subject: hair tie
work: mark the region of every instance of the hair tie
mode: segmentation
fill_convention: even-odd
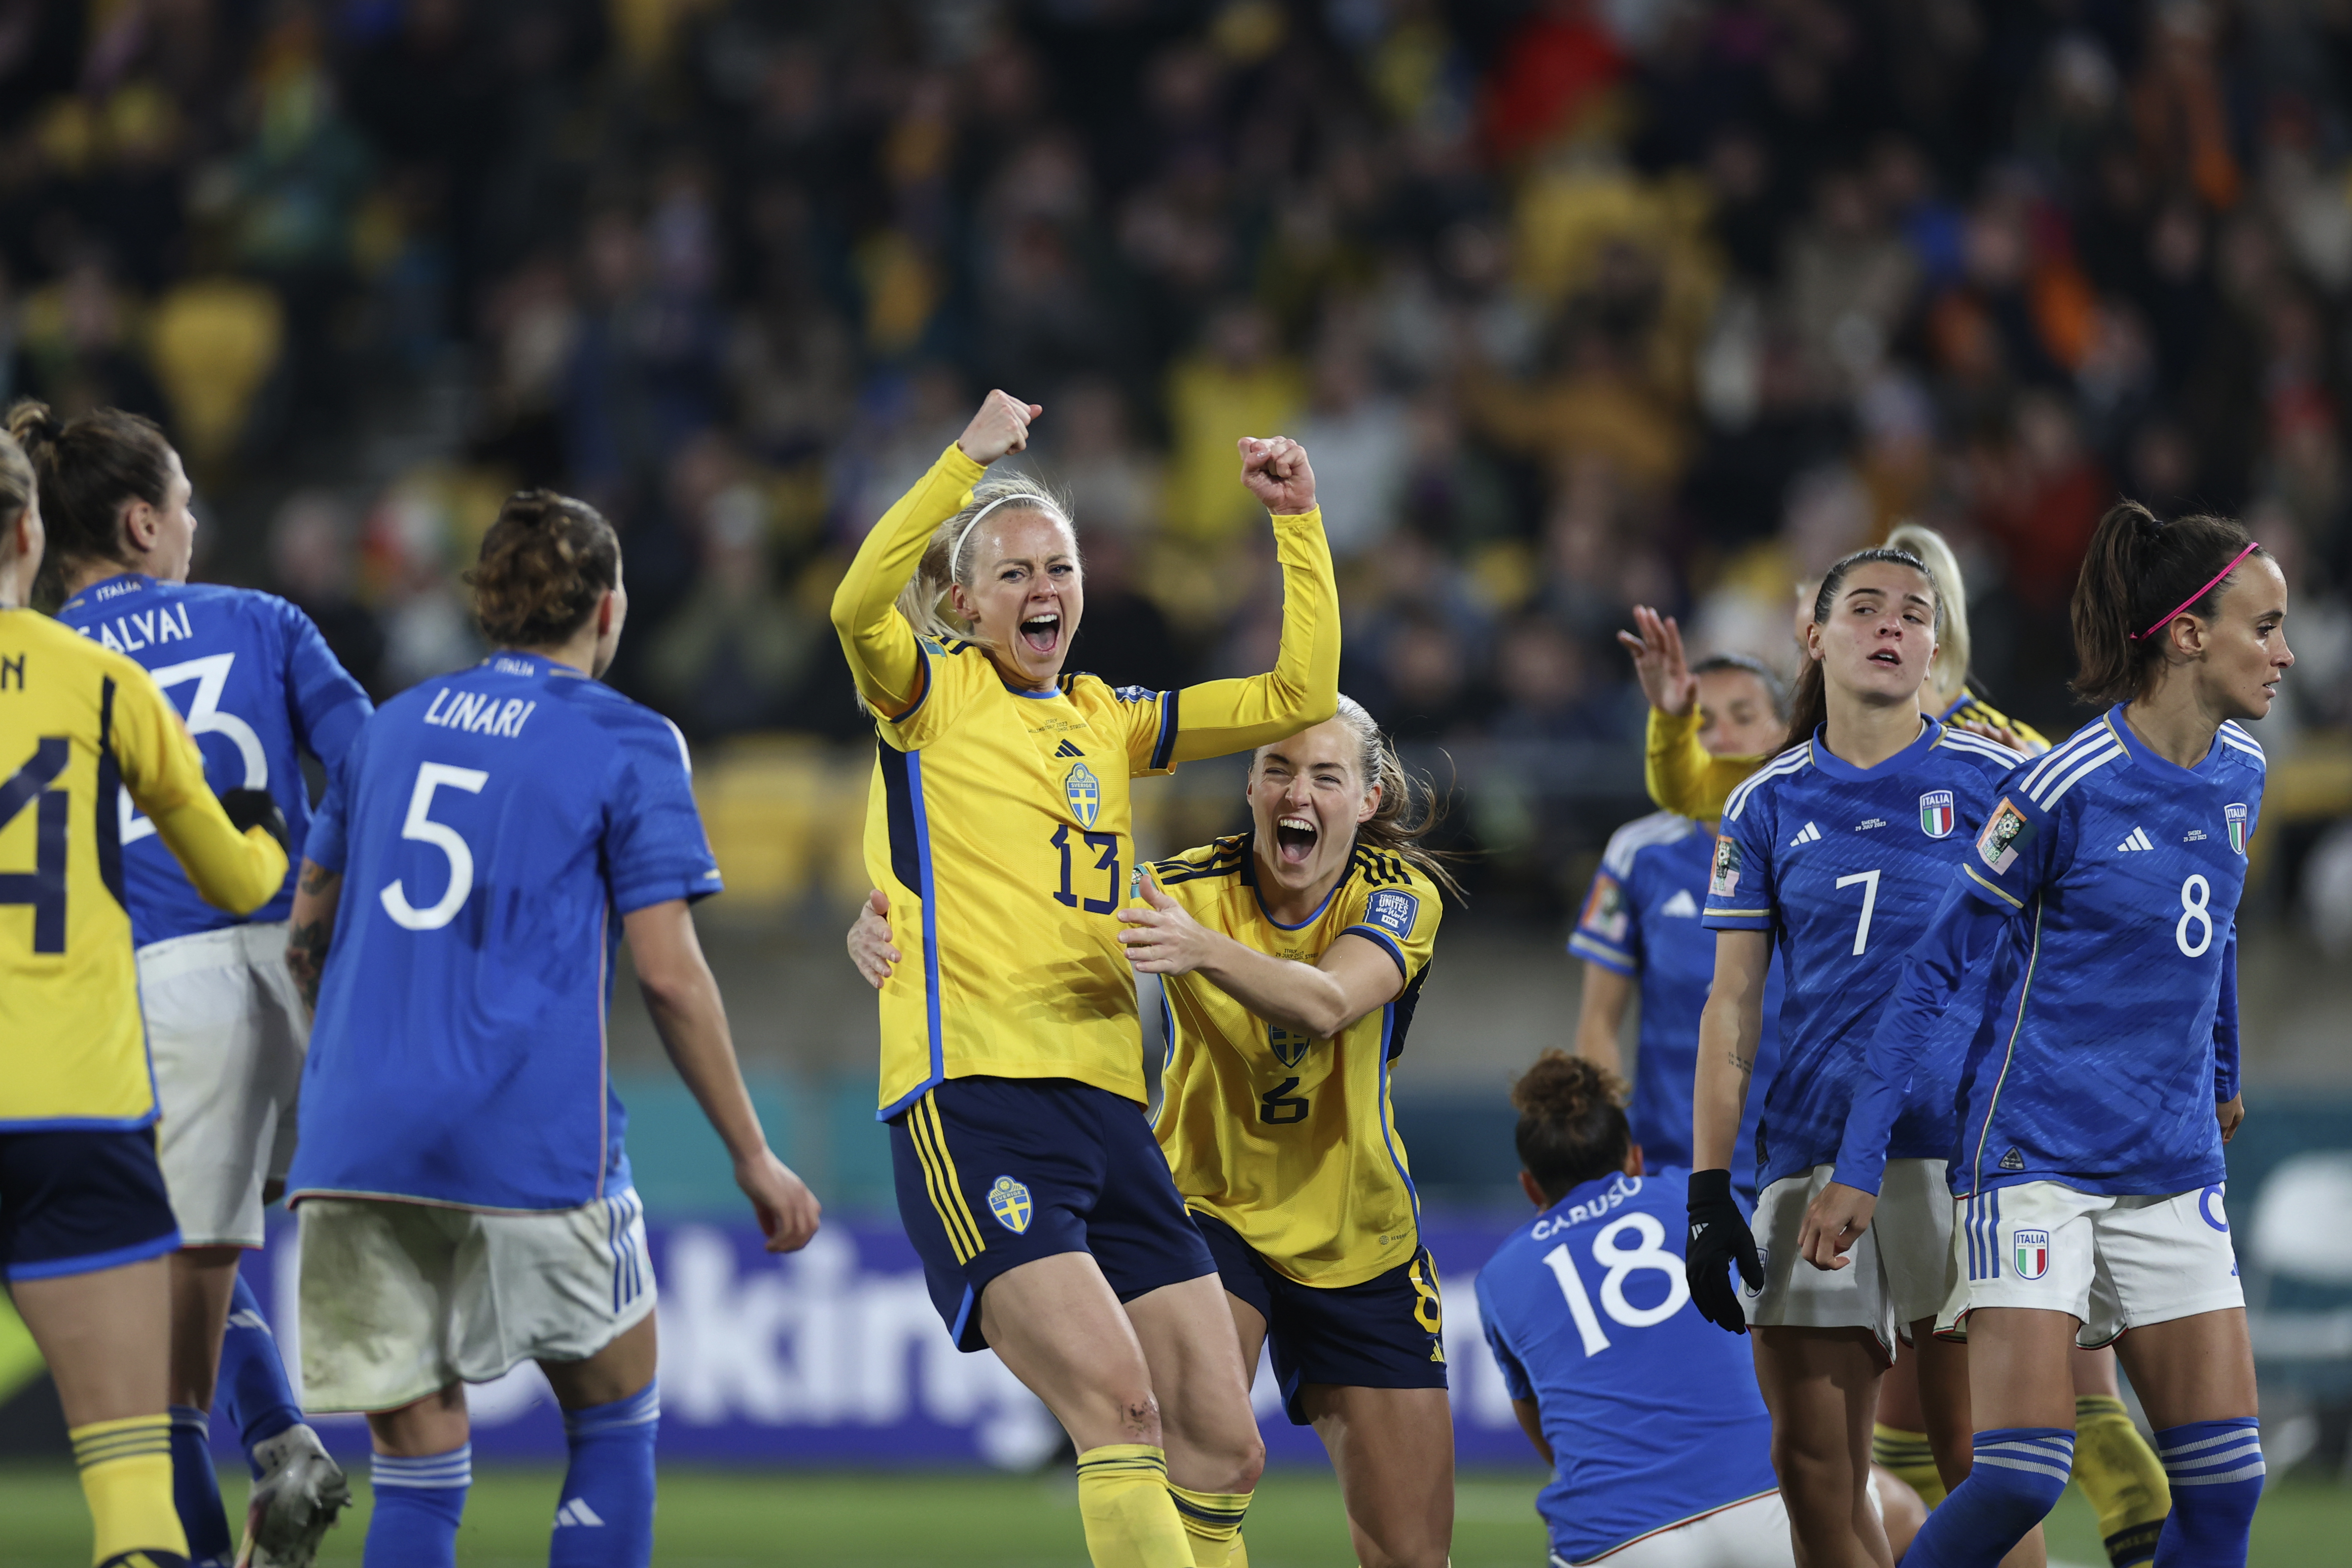
[[[2232,558],[2225,567],[2178,606],[2143,631],[2133,634],[2132,641],[2143,640],[2167,626],[2170,621],[2187,611],[2216,585],[2225,580],[2244,559],[2261,547],[2258,541],[2252,541]]]

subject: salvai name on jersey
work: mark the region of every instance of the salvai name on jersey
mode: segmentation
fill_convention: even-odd
[[[121,615],[89,627],[76,628],[83,635],[115,652],[130,653],[163,643],[194,637],[185,603],[161,605],[152,610]]]

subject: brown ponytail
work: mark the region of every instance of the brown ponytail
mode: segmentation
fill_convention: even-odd
[[[1546,1051],[1511,1086],[1510,1103],[1521,1113],[1514,1139],[1520,1162],[1548,1198],[1554,1199],[1582,1182],[1623,1170],[1631,1147],[1631,1133],[1623,1104],[1628,1088],[1619,1076],[1591,1061],[1554,1049]]]
[[[603,596],[618,584],[620,551],[616,536],[604,516],[586,503],[541,488],[510,495],[483,540],[478,563],[464,578],[476,592],[476,617],[486,637],[496,646],[544,649],[562,644],[581,629]]]
[[[1817,625],[1828,621],[1844,581],[1854,568],[1877,561],[1904,566],[1918,572],[1928,581],[1936,607],[1933,628],[1939,640],[1945,624],[1944,597],[1935,574],[1919,557],[1903,549],[1879,547],[1854,551],[1834,562],[1822,577],[1815,599],[1811,621]],[[1801,666],[1790,704],[1790,726],[1780,748],[1784,750],[1809,741],[1827,718],[1825,678],[1821,660],[1803,654]]]
[[[2245,554],[2267,556],[2236,520],[2204,515],[2181,517],[2167,524],[2141,504],[2126,499],[2108,510],[2094,532],[2070,606],[2078,671],[2072,688],[2086,703],[2103,707],[2146,695],[2161,667],[2168,625],[2179,613],[2211,618],[2234,572],[2231,562]]]
[[[48,608],[62,601],[64,582],[71,573],[93,563],[124,563],[121,512],[125,502],[138,499],[159,508],[165,504],[170,480],[172,448],[159,427],[146,418],[114,408],[97,408],[68,421],[59,419],[46,403],[26,399],[9,408],[6,427],[30,461],[37,481],[48,546],[35,592],[36,602]]]

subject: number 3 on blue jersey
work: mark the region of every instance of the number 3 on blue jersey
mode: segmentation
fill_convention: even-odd
[[[152,670],[154,684],[167,691],[194,680],[197,687],[184,714],[189,732],[198,737],[213,733],[226,737],[236,746],[244,768],[243,789],[268,789],[269,779],[267,753],[259,737],[245,720],[218,707],[234,666],[235,653],[223,653]],[[152,822],[135,810],[127,788],[119,790],[120,841],[124,846],[156,832]]]
[[[380,889],[380,903],[393,920],[406,930],[420,932],[441,929],[453,920],[472,890],[475,867],[471,849],[455,829],[430,818],[435,791],[443,785],[478,795],[488,780],[488,771],[428,762],[420,764],[400,836],[436,846],[447,860],[450,873],[441,899],[421,911],[413,905],[402,880],[396,879]]]
[[[1629,1328],[1647,1328],[1665,1321],[1690,1300],[1682,1258],[1664,1250],[1665,1227],[1655,1216],[1637,1211],[1622,1216],[1599,1230],[1591,1239],[1591,1252],[1594,1266],[1605,1271],[1600,1289],[1600,1306],[1613,1322]],[[1555,1276],[1589,1357],[1611,1347],[1568,1242],[1563,1241],[1544,1255],[1543,1260]],[[1627,1301],[1623,1288],[1630,1274],[1651,1270],[1664,1275],[1667,1287],[1664,1300],[1650,1307],[1636,1307]],[[1638,1233],[1639,1242],[1632,1248],[1621,1247],[1618,1238],[1629,1230]]]

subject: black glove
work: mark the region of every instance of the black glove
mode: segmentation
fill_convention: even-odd
[[[1732,1195],[1727,1169],[1708,1169],[1691,1172],[1688,1187],[1689,1228],[1685,1272],[1692,1301],[1704,1318],[1732,1333],[1746,1333],[1748,1325],[1738,1298],[1729,1281],[1727,1268],[1735,1264],[1749,1290],[1760,1289],[1765,1279],[1751,1231]]]
[[[285,850],[290,853],[290,835],[284,815],[273,798],[265,790],[240,787],[227,791],[219,796],[221,805],[234,826],[242,833],[254,827],[261,827]]]

